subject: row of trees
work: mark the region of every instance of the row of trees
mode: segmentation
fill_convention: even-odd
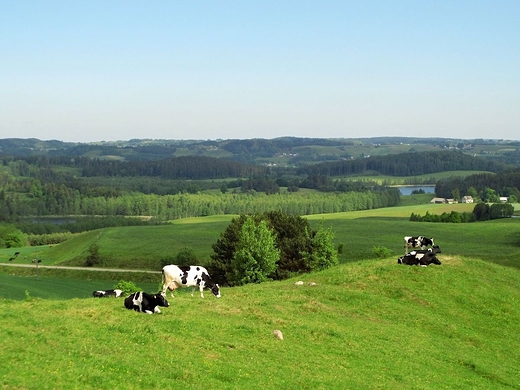
[[[252,191],[246,194],[226,194],[218,193],[212,194],[146,195],[142,194],[124,195],[116,197],[85,197],[62,186],[56,193],[34,195],[31,199],[20,196],[8,196],[0,190],[0,219],[6,221],[13,221],[27,215],[36,216],[56,215],[151,216],[161,220],[169,220],[187,217],[226,214],[253,214],[275,209],[293,214],[304,215],[373,209],[398,205],[400,201],[399,191],[393,188],[382,191],[355,192],[323,194],[314,193],[304,194],[292,194],[288,193],[269,195]]]
[[[494,219],[509,218],[513,215],[514,207],[508,203],[496,203],[490,205],[486,203],[477,203],[472,212],[464,212],[460,213],[452,210],[450,213],[445,212],[441,214],[430,214],[428,211],[423,217],[419,214],[412,213],[410,217],[410,221],[423,222],[437,222],[460,223],[465,223],[490,220]]]
[[[398,176],[411,176],[428,174],[438,172],[462,170],[471,170],[495,172],[502,172],[511,167],[505,164],[496,162],[482,157],[473,157],[461,152],[449,151],[441,151],[437,152],[421,152],[385,155],[386,156],[375,156],[368,158],[325,163],[307,166],[298,169],[298,174],[317,174],[327,176],[344,176],[358,174],[363,174],[370,171],[385,175]]]
[[[435,192],[438,197],[443,197],[447,198],[458,197],[455,195],[468,195],[473,197],[482,199],[482,201],[491,203],[499,201],[499,196],[505,196],[511,198],[511,203],[520,200],[520,170],[512,170],[506,172],[494,174],[486,173],[471,175],[464,177],[452,177],[439,180],[436,185]]]

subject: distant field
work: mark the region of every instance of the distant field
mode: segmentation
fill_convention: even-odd
[[[520,268],[520,260],[516,251],[520,242],[520,219],[515,218],[468,224],[450,224],[410,222],[409,217],[412,212],[423,215],[427,212],[440,214],[454,210],[460,212],[471,212],[475,205],[469,204],[437,205],[426,203],[412,205],[353,212],[313,215],[307,217],[312,225],[323,219],[326,227],[331,226],[335,235],[335,245],[343,245],[343,252],[338,256],[342,263],[376,258],[372,248],[383,245],[397,255],[403,252],[403,236],[408,235],[423,235],[435,238],[435,242],[448,254],[475,257],[483,260]],[[102,258],[102,267],[159,270],[164,262],[175,262],[176,255],[182,248],[187,247],[193,251],[202,265],[207,264],[213,251],[212,246],[228,226],[233,216],[229,215],[180,219],[163,226],[109,228],[83,233],[59,245],[40,247],[26,247],[18,249],[21,253],[15,262],[30,263],[33,258],[41,259],[44,265],[60,264],[65,265],[83,265],[91,244],[99,245],[99,252]],[[0,262],[7,262],[14,253],[13,249],[0,249]]]

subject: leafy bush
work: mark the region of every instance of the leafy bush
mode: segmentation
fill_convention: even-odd
[[[391,256],[392,256],[393,253],[394,252],[384,246],[375,246],[372,248],[372,252],[379,258],[387,258]]]
[[[142,289],[138,287],[132,282],[130,282],[121,280],[115,285],[114,285],[113,289],[119,289],[123,291],[122,296],[127,296],[135,292],[142,291]]]
[[[101,261],[101,259],[99,253],[99,245],[95,244],[91,244],[88,250],[90,252],[85,261],[85,266],[92,267],[90,266],[99,265]]]
[[[8,248],[23,247],[25,244],[24,234],[20,230],[16,229],[13,225],[3,224],[0,227],[0,248]]]

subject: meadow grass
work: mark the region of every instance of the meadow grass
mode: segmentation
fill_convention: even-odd
[[[296,279],[222,289],[222,298],[192,296],[183,292],[170,300],[171,306],[156,316],[124,310],[122,299],[96,299],[46,300],[30,298],[23,301],[0,300],[1,380],[3,388],[46,389],[146,389],[150,388],[219,389],[497,389],[520,388],[518,365],[520,358],[520,275],[518,270],[467,257],[443,256],[443,266],[418,267],[398,266],[393,258],[344,264],[329,270],[301,276],[304,286],[295,286]],[[283,332],[284,340],[278,340],[272,334],[276,328]]]
[[[331,227],[335,236],[334,241],[336,246],[343,245],[343,251],[338,255],[341,263],[377,258],[373,247],[385,247],[395,255],[404,254],[403,237],[423,235],[434,238],[445,254],[467,256],[520,268],[520,257],[517,250],[520,245],[520,219],[512,218],[466,224],[411,222],[409,218],[412,212],[423,215],[427,212],[438,214],[454,211],[469,212],[473,211],[474,204],[435,204],[424,203],[395,207],[360,211],[306,216],[312,226],[323,220],[325,227]],[[213,252],[212,245],[216,242],[229,224],[234,215],[178,219],[166,225],[154,226],[136,226],[107,228],[79,234],[61,244],[52,246],[16,248],[21,253],[15,262],[28,263],[36,256],[41,259],[44,265],[64,265],[83,266],[91,244],[98,245],[101,258],[100,267],[160,270],[164,262],[174,262],[177,254],[184,247],[191,249],[201,265],[207,265]],[[0,262],[6,262],[14,254],[14,249],[0,249]]]

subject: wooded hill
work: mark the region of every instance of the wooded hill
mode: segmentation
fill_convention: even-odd
[[[369,145],[383,155],[338,158],[333,162],[306,163],[297,167],[242,162],[237,160],[249,160],[247,156],[272,155],[285,148],[313,151],[316,156],[326,156],[334,148],[364,148],[368,145],[354,140],[344,140],[283,138],[274,140],[174,141],[169,145],[142,140],[105,144],[73,144],[56,141],[22,140],[1,140],[0,193],[0,221],[15,221],[26,216],[65,215],[150,216],[165,220],[195,216],[265,212],[274,209],[302,215],[358,210],[395,206],[400,203],[399,190],[388,187],[388,180],[377,181],[359,176],[409,177],[408,184],[438,184],[438,193],[450,198],[455,193],[464,196],[470,189],[473,196],[487,193],[489,186],[496,195],[520,197],[519,168],[483,153],[469,155],[465,150],[484,146],[516,151],[512,142],[498,141],[477,143],[461,142],[452,147],[449,141],[409,139],[406,145],[403,139],[378,139],[381,143]],[[168,148],[201,151],[204,144],[207,151],[225,151],[235,158],[200,155],[184,155],[162,159],[148,158],[154,149],[157,157]],[[490,173],[473,178],[453,177],[440,182],[418,176],[449,171]],[[395,152],[404,147],[410,149],[411,144],[416,151]],[[116,151],[119,155],[130,152],[125,158],[114,158]],[[312,192],[294,195],[301,189]],[[422,147],[437,149],[419,151]],[[100,153],[114,153],[111,157]],[[260,193],[271,196],[265,199]],[[324,198],[325,191],[331,195]]]
[[[492,160],[520,166],[520,141],[474,139],[470,140],[456,139],[398,137],[387,137],[352,139],[345,138],[333,139],[285,137],[271,139],[219,140],[161,140],[139,139],[124,141],[81,143],[64,142],[55,140],[45,141],[34,139],[0,139],[0,156],[48,156],[87,157],[126,161],[150,161],[183,156],[199,156],[223,158],[236,161],[282,167],[298,167],[321,162],[337,161],[411,152],[424,152],[450,150],[458,150],[472,156],[480,156]]]

